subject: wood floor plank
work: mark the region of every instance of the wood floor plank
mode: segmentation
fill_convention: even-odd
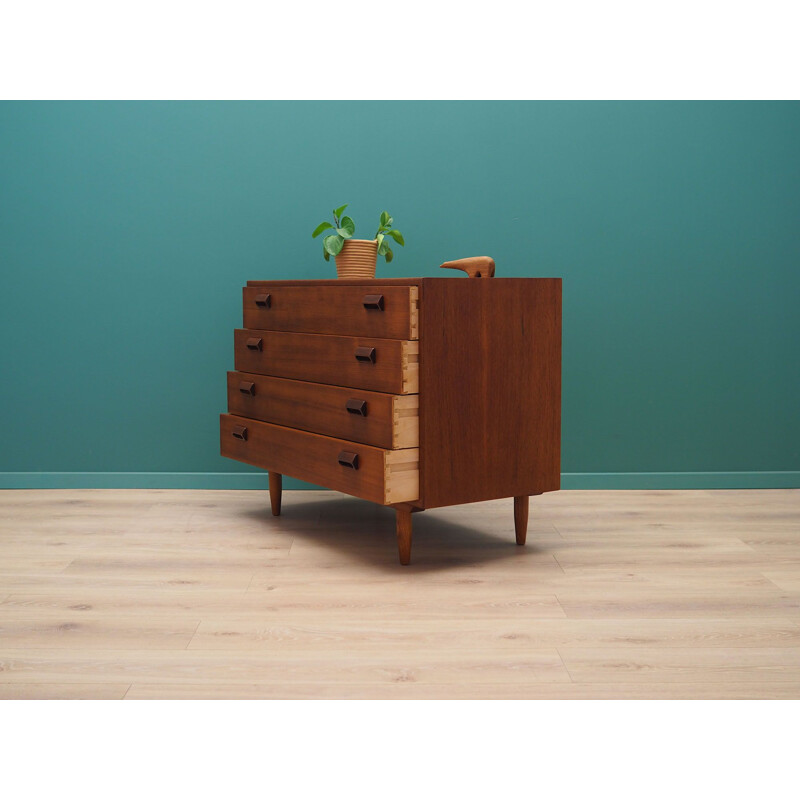
[[[115,700],[124,699],[131,684],[113,684],[103,683],[95,684],[73,683],[7,683],[0,681],[0,700]]]
[[[430,619],[395,621],[389,626],[359,618],[347,620],[310,616],[300,623],[288,622],[279,617],[267,620],[252,617],[203,620],[189,645],[189,649],[236,651],[264,650],[294,652],[319,650],[334,647],[350,652],[436,650],[493,652],[499,650],[547,649],[565,647],[609,648],[642,647],[677,648],[698,647],[735,648],[748,647],[772,648],[781,647],[800,648],[800,623],[784,619],[733,620],[729,619],[655,619],[644,622],[638,619],[496,619],[479,621]]]
[[[243,700],[266,699],[304,699],[445,700],[562,700],[566,699],[589,700],[695,699],[708,700],[731,699],[765,699],[800,700],[800,683],[786,682],[764,684],[755,682],[693,683],[566,683],[562,682],[516,683],[468,683],[440,685],[406,681],[388,684],[276,683],[204,684],[134,683],[125,696],[125,700],[170,699],[186,700],[237,699]]]
[[[612,596],[593,588],[578,587],[557,592],[556,597],[568,617],[583,618],[615,618],[624,617],[645,620],[657,618],[734,618],[746,620],[756,617],[784,617],[792,619],[800,619],[800,595],[762,588],[732,592],[725,587],[701,590],[678,587],[632,588],[620,587]]]
[[[78,649],[82,650],[157,649],[169,650],[186,649],[199,624],[199,620],[173,617],[155,616],[146,619],[143,615],[123,616],[91,616],[77,610],[54,617],[8,614],[8,608],[0,607],[0,647],[15,649]]]
[[[112,581],[107,586],[98,588],[92,585],[15,593],[6,598],[0,605],[0,609],[9,609],[11,615],[56,618],[73,611],[116,616],[121,614],[138,615],[145,619],[158,614],[181,616],[188,614],[193,619],[223,614],[240,609],[245,590],[241,585],[226,587],[195,580],[195,576],[187,576],[187,580],[166,586],[153,583],[127,585]]]
[[[646,544],[636,547],[607,543],[607,547],[595,546],[560,550],[555,555],[557,562],[566,571],[578,568],[628,568],[634,570],[656,570],[687,569],[699,566],[711,569],[732,568],[763,570],[768,568],[778,560],[767,554],[760,554],[743,543],[717,544],[704,544],[698,539],[699,544],[680,549],[659,544],[653,545]]]
[[[520,616],[526,618],[563,618],[565,613],[554,595],[541,594],[534,588],[521,588],[505,594],[498,593],[496,586],[483,586],[471,584],[452,586],[431,586],[394,592],[383,592],[372,584],[363,585],[337,586],[337,592],[320,592],[319,587],[287,586],[277,584],[264,590],[249,589],[240,607],[256,613],[278,612],[285,615],[308,614],[331,616],[343,613],[363,618],[379,616],[388,619],[411,617],[415,618],[460,619],[478,616],[486,618]]]
[[[139,589],[155,591],[189,588],[206,591],[225,590],[236,590],[242,592],[250,583],[254,574],[244,570],[227,571],[208,569],[200,570],[185,568],[180,570],[148,572],[127,572],[123,570],[110,571],[106,573],[65,572],[45,574],[35,572],[10,575],[0,575],[0,585],[12,595],[24,594],[51,595],[66,595],[84,591],[99,593],[105,590],[113,594],[115,590],[133,590]]]
[[[796,593],[800,594],[800,567],[796,567],[789,569],[781,569],[778,565],[774,568],[771,568],[764,572],[765,578],[782,590],[788,592]]]
[[[700,567],[676,569],[667,571],[650,568],[646,570],[596,569],[587,568],[563,570],[553,561],[534,558],[518,558],[512,563],[466,564],[450,569],[409,568],[400,575],[388,569],[362,570],[359,574],[359,587],[373,587],[374,591],[398,593],[428,591],[431,587],[450,588],[457,592],[471,586],[477,592],[487,590],[496,591],[501,584],[503,593],[509,595],[530,590],[555,594],[567,590],[579,588],[614,594],[620,589],[641,588],[706,591],[714,589],[734,594],[741,590],[762,589],[776,591],[778,587],[762,573],[747,567],[708,569]],[[306,591],[313,587],[322,594],[352,585],[352,571],[333,564],[304,565],[299,569],[290,558],[286,563],[276,563],[257,569],[247,592],[251,593],[296,587]]]
[[[767,683],[784,681],[800,685],[800,648],[651,648],[626,648],[612,652],[607,649],[563,647],[559,651],[573,681],[595,683],[619,682],[634,683],[647,683],[750,682]]]
[[[3,574],[11,576],[24,575],[32,573],[36,574],[59,573],[66,569],[71,563],[73,559],[69,557],[54,557],[46,555],[19,555],[4,555],[0,564],[0,569]]]
[[[748,545],[756,547],[763,546],[785,547],[787,550],[791,549],[796,550],[800,549],[800,529],[794,524],[785,528],[773,529],[767,529],[762,526],[752,529],[747,533],[740,534],[739,538]]]
[[[65,553],[83,555],[87,552],[96,557],[111,557],[119,554],[121,546],[142,555],[152,555],[163,552],[175,554],[185,553],[195,558],[208,558],[216,555],[231,556],[248,554],[257,556],[260,551],[282,550],[288,552],[291,546],[291,536],[271,531],[261,524],[252,528],[252,533],[237,528],[235,536],[226,536],[218,531],[201,531],[193,524],[184,530],[168,533],[133,530],[87,534],[85,530],[48,533],[39,528],[34,532],[16,532],[0,536],[0,546],[7,552],[13,551],[14,557],[21,560],[32,557],[65,558]]]
[[[243,593],[241,586],[232,586],[229,592],[220,587],[216,592],[188,581],[186,586],[178,585],[172,590],[149,590],[145,587],[127,588],[113,585],[102,589],[95,588],[21,592],[14,593],[0,605],[0,609],[13,608],[18,613],[61,615],[66,611],[83,610],[110,614],[191,612],[204,618],[213,615],[254,616],[259,619],[280,616],[285,619],[324,616],[329,618],[354,616],[391,621],[412,617],[417,618],[459,619],[465,617],[503,618],[513,616],[529,619],[542,618],[562,618],[566,616],[555,596],[527,592],[505,597],[493,596],[490,591],[477,596],[448,597],[447,590],[423,596],[412,594],[389,596],[352,590],[332,596],[321,596],[312,592],[285,593],[279,592]]]
[[[241,683],[266,682],[291,684],[297,682],[360,683],[388,683],[414,681],[434,684],[560,681],[567,683],[570,679],[556,649],[527,650],[523,653],[499,651],[484,655],[442,651],[434,653],[354,654],[321,650],[306,654],[301,652],[287,655],[270,652],[213,652],[193,650],[179,651],[99,651],[95,652],[29,648],[15,649],[3,647],[0,651],[0,668],[5,683],[130,683],[134,681],[174,683]]]
[[[273,550],[259,552],[250,556],[238,554],[226,557],[220,554],[195,558],[189,553],[183,554],[166,551],[160,556],[157,552],[144,555],[135,552],[125,555],[119,553],[93,557],[83,557],[72,559],[63,572],[70,575],[88,574],[141,573],[179,573],[187,570],[201,572],[218,571],[231,574],[244,571],[251,575],[263,564],[269,560],[287,558],[288,548],[277,551]]]

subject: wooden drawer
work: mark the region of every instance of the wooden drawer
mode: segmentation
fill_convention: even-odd
[[[287,475],[385,505],[416,500],[419,495],[419,450],[415,448],[400,450],[388,450],[223,413],[220,418],[220,445],[222,455],[274,472]],[[350,462],[354,466],[347,466],[341,462]]]
[[[397,394],[417,394],[419,385],[419,342],[383,339],[239,329],[235,331],[235,369],[240,371]]]
[[[228,372],[228,412],[237,415],[389,449],[419,447],[419,395],[393,395],[241,372]]]
[[[413,340],[418,338],[418,287],[414,286],[282,286],[244,287],[243,292],[243,324],[245,328],[255,329]]]

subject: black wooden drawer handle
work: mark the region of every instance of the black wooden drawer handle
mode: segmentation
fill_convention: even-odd
[[[364,308],[370,310],[375,310],[384,311],[384,297],[382,294],[364,295],[363,304]]]
[[[343,466],[356,470],[358,469],[358,455],[359,454],[345,451],[341,451],[338,456],[338,463]]]
[[[346,409],[349,413],[359,415],[363,417],[367,417],[367,402],[361,399],[351,398],[346,402]]]
[[[261,351],[263,342],[261,338],[252,337],[247,339],[246,345],[248,349],[256,351]]]
[[[245,441],[247,440],[247,427],[239,425],[235,425],[232,429],[232,437]]]
[[[359,361],[364,362],[375,363],[376,352],[374,347],[357,347],[355,350],[355,358]]]
[[[259,294],[255,296],[255,304],[262,308],[270,308],[271,304],[271,294]]]
[[[255,389],[255,383],[251,382],[241,381],[239,387],[240,392],[247,395],[254,396],[256,392]]]

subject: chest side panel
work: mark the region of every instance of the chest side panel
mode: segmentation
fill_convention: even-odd
[[[560,488],[561,328],[561,279],[424,279],[421,312],[420,391],[421,502],[426,508],[544,492]]]

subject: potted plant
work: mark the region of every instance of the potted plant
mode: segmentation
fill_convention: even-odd
[[[392,227],[394,219],[385,211],[381,213],[379,226],[374,238],[368,240],[352,238],[355,232],[355,224],[351,217],[342,215],[348,204],[333,210],[334,224],[323,222],[312,232],[312,239],[329,229],[335,231],[323,238],[323,253],[325,260],[329,261],[331,254],[335,257],[338,278],[375,278],[377,255],[383,255],[387,263],[393,260],[393,254],[387,237],[391,237],[397,244],[404,246],[404,239],[401,233]]]

